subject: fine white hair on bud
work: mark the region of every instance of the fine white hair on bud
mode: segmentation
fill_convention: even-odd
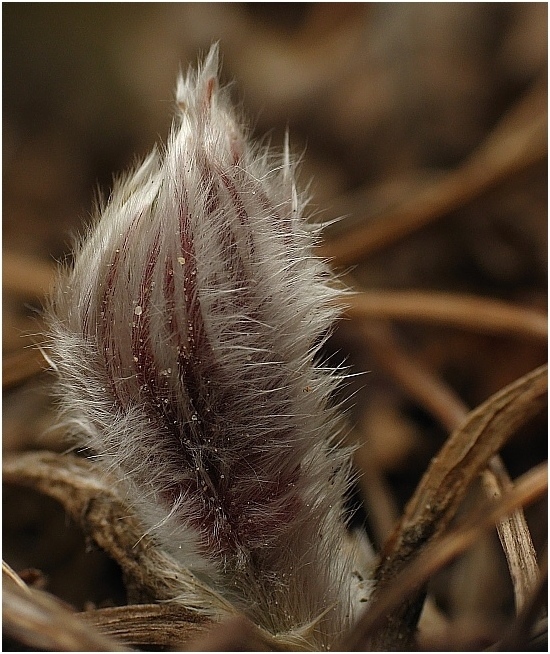
[[[349,452],[338,446],[339,420],[331,402],[338,375],[314,363],[335,316],[334,289],[327,266],[313,255],[314,237],[303,222],[304,198],[296,190],[288,144],[280,159],[251,144],[218,80],[218,49],[214,45],[199,71],[178,79],[175,122],[164,153],[154,152],[133,172],[117,183],[92,229],[77,250],[73,268],[61,280],[51,308],[51,349],[59,377],[58,397],[65,420],[82,444],[91,449],[117,478],[148,530],[170,555],[259,624],[274,633],[303,631],[319,647],[329,647],[351,620],[353,560],[346,553],[343,501],[349,478]]]

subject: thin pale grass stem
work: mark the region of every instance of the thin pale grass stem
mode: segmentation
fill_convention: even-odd
[[[171,603],[161,604],[140,604],[105,608],[85,611],[81,615],[82,620],[105,634],[130,646],[152,646],[173,650],[205,633],[212,625],[211,621],[184,608],[181,604]]]
[[[505,633],[502,639],[493,646],[489,648],[489,651],[525,651],[527,645],[531,639],[534,631],[540,631],[537,626],[546,632],[546,644],[547,642],[547,618],[542,619],[537,623],[548,597],[548,576],[547,553],[545,554],[540,577],[533,591],[526,600],[517,617]]]
[[[377,329],[367,325],[363,331],[372,346],[372,350],[402,387],[450,431],[458,428],[467,415],[467,409],[458,396],[441,380],[400,349],[393,338],[390,330]],[[514,588],[516,608],[520,608],[538,580],[538,570],[535,552],[529,530],[522,510],[518,510],[497,525],[498,534],[505,554]],[[483,487],[490,497],[498,498],[512,483],[499,454],[491,458],[487,468],[482,474]]]
[[[400,523],[387,543],[376,575],[377,585],[375,596],[398,575],[408,560],[443,531],[453,517],[470,484],[513,433],[541,410],[546,402],[547,384],[547,366],[542,366],[501,390],[469,414],[458,429],[454,431],[437,456],[432,461],[406,508]],[[392,624],[381,637],[386,646],[388,637],[401,646],[414,634],[424,597],[419,597],[415,601],[400,607],[395,615],[389,617]]]
[[[532,593],[537,584],[539,577],[539,572],[536,555],[528,526],[523,511],[519,510],[506,517],[498,523],[497,530],[507,561],[513,585],[516,611],[520,611]],[[490,461],[487,469],[482,472],[481,478],[484,489],[489,498],[499,499],[503,493],[509,490],[513,485],[500,457],[495,455]]]

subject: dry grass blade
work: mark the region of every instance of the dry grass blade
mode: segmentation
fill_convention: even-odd
[[[426,537],[444,529],[464,495],[468,485],[483,468],[491,457],[519,427],[540,411],[546,403],[547,383],[547,366],[545,365],[529,373],[494,395],[470,413],[461,427],[454,431],[425,474],[407,507],[401,523],[386,552],[386,559],[399,551],[399,560],[406,555],[401,546],[409,541],[412,535],[426,532]],[[424,539],[416,537],[413,549],[421,545]],[[378,580],[383,581],[384,573]]]
[[[512,109],[468,160],[441,180],[426,188],[397,208],[377,217],[375,221],[362,226],[320,246],[320,255],[332,260],[335,266],[346,266],[356,263],[377,250],[386,247],[470,201],[492,187],[543,159],[547,151],[547,125],[546,90],[539,82]]]
[[[493,506],[486,506],[470,515],[466,521],[447,535],[432,543],[407,567],[398,574],[391,583],[383,587],[357,624],[339,648],[340,651],[401,651],[408,648],[408,642],[399,625],[394,619],[397,610],[403,605],[403,601],[425,584],[432,575],[476,542],[481,532],[491,527],[503,516],[542,497],[547,490],[548,484],[548,469],[546,464],[541,464],[518,479],[514,487]],[[387,635],[383,638],[384,628],[389,622],[393,628],[392,638]]]
[[[514,590],[516,608],[517,612],[523,607],[536,586],[539,578],[539,573],[535,551],[523,511],[516,511],[498,523],[497,528],[500,540],[507,559]],[[512,487],[512,483],[502,462],[500,457],[493,457],[489,463],[488,469],[484,470],[481,477],[483,485],[489,497],[497,500]]]
[[[547,385],[547,366],[542,366],[506,387],[469,414],[461,427],[454,431],[438,455],[434,458],[407,507],[398,527],[387,544],[376,577],[380,590],[402,570],[405,563],[428,542],[441,533],[453,517],[471,482],[487,464],[489,460],[518,428],[539,412],[546,403]],[[381,635],[381,641],[386,646],[399,645],[399,639],[408,638],[415,629],[421,607],[421,601],[400,607],[390,619],[394,624]]]
[[[491,651],[520,651],[530,639],[532,628],[540,614],[547,600],[548,570],[546,558],[543,567],[543,571],[536,587],[522,608],[517,618],[512,624],[501,640],[493,647],[490,648]],[[541,621],[540,627],[547,632],[547,617]],[[546,644],[547,642],[547,633],[546,634]]]
[[[6,561],[2,560],[2,575],[3,581],[8,581],[14,584],[18,587],[24,592],[30,593],[30,589],[28,585],[22,580]]]
[[[416,400],[450,431],[456,429],[467,415],[467,408],[456,394],[430,372],[425,370],[395,343],[389,326],[368,324],[364,326],[363,332],[380,362],[408,394]],[[523,512],[520,508],[497,524],[498,533],[508,562],[518,609],[522,606],[539,579],[535,553],[530,534]],[[504,490],[511,488],[511,482],[500,457],[496,454],[489,462],[489,467],[481,473],[484,485],[492,498],[498,499]]]
[[[546,341],[548,334],[548,323],[547,316],[541,312],[492,299],[447,293],[412,291],[365,291],[346,295],[344,302],[346,315],[352,318],[364,319],[378,318],[446,325],[483,333],[518,336]]]
[[[43,591],[21,586],[22,582],[17,584],[11,575],[3,574],[2,594],[3,630],[5,635],[30,648],[49,651],[129,651],[115,640],[102,635],[92,627],[81,621],[76,613],[71,611],[57,599]]]
[[[148,645],[167,649],[178,649],[182,644],[197,638],[208,630],[212,625],[211,621],[192,612],[187,610],[179,604],[141,604],[127,606],[99,609],[87,611],[80,614],[82,620],[91,625],[99,631],[104,634],[132,646]]]

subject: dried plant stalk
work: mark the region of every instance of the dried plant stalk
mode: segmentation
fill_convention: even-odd
[[[498,523],[497,528],[500,540],[507,559],[514,590],[516,611],[520,611],[538,583],[539,573],[535,551],[523,511],[517,511]],[[491,460],[487,469],[482,472],[481,479],[487,494],[494,499],[498,499],[513,485],[499,456],[495,456]]]
[[[547,551],[543,563],[540,578],[534,590],[527,599],[520,611],[517,618],[510,626],[503,636],[501,640],[487,650],[492,651],[522,651],[525,647],[525,643],[529,640],[533,625],[538,625],[537,631],[543,636],[543,640],[547,647],[548,635],[548,621],[547,617],[540,617],[544,607],[548,599],[548,576]],[[538,624],[536,621],[540,616]],[[539,648],[533,648],[534,651]],[[541,646],[540,650],[544,651]]]
[[[213,625],[212,621],[191,611],[186,610],[181,604],[168,603],[166,604],[144,604],[89,610],[84,612],[79,615],[84,622],[91,625],[100,632],[130,646],[152,646],[174,650],[206,633]]]
[[[492,299],[457,294],[415,291],[364,291],[347,295],[344,300],[345,311],[349,317],[361,319],[383,318],[431,324],[438,324],[467,329],[482,333],[516,336],[546,341],[548,334],[548,322],[546,314],[535,310]]]
[[[375,251],[388,246],[468,202],[502,181],[544,159],[547,151],[547,125],[546,90],[540,80],[502,119],[492,132],[467,161],[440,180],[420,191],[408,201],[380,216],[373,222],[359,227],[323,244],[320,248],[321,255],[332,260],[335,266],[347,266],[357,262]]]
[[[483,531],[491,527],[504,516],[518,508],[530,504],[543,496],[548,489],[548,464],[540,464],[518,479],[514,487],[493,505],[481,507],[466,518],[461,526],[454,529],[448,534],[433,542],[421,552],[415,560],[406,567],[402,561],[401,570],[391,581],[377,592],[375,600],[369,606],[360,620],[340,646],[339,651],[407,651],[411,646],[411,634],[403,620],[406,616],[403,607],[404,602],[411,608],[410,596],[425,584],[432,575],[475,543]]]
[[[53,596],[39,590],[30,588],[20,580],[15,582],[13,575],[3,572],[2,597],[3,630],[4,634],[31,648],[44,651],[130,651],[115,640],[102,635],[97,630],[81,621],[79,617]]]
[[[370,323],[364,326],[363,333],[372,346],[372,351],[381,363],[403,388],[412,397],[431,413],[443,426],[452,431],[458,428],[467,415],[467,407],[454,392],[407,354],[399,348],[392,337],[390,328]],[[519,509],[498,523],[497,528],[509,568],[514,588],[517,608],[521,607],[539,579],[535,553],[523,511]],[[490,459],[487,469],[482,472],[482,480],[491,497],[498,498],[504,489],[512,486],[500,457],[496,455]]]
[[[470,413],[460,428],[454,431],[438,455],[433,460],[408,504],[398,527],[387,544],[376,575],[377,585],[375,595],[396,576],[410,558],[421,550],[424,545],[441,533],[453,517],[471,482],[482,470],[489,460],[518,428],[541,410],[546,403],[547,385],[547,366],[542,366],[506,387]],[[408,640],[414,631],[420,612],[422,600],[405,604],[388,617],[388,627],[381,632],[378,642],[384,646],[397,646]]]

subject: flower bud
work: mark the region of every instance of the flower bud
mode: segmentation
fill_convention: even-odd
[[[191,71],[177,83],[177,117],[164,153],[153,152],[142,165],[117,184],[93,228],[76,251],[74,267],[61,282],[52,305],[52,356],[59,374],[59,397],[64,416],[81,443],[89,447],[118,479],[147,528],[169,554],[272,633],[297,630],[314,621],[318,642],[325,647],[349,622],[352,563],[343,552],[345,535],[342,504],[349,473],[349,453],[337,446],[338,420],[329,400],[337,382],[334,373],[313,364],[335,315],[328,268],[312,255],[313,237],[303,221],[304,198],[297,193],[287,145],[280,160],[251,144],[217,79],[217,47],[213,47],[198,73]]]

